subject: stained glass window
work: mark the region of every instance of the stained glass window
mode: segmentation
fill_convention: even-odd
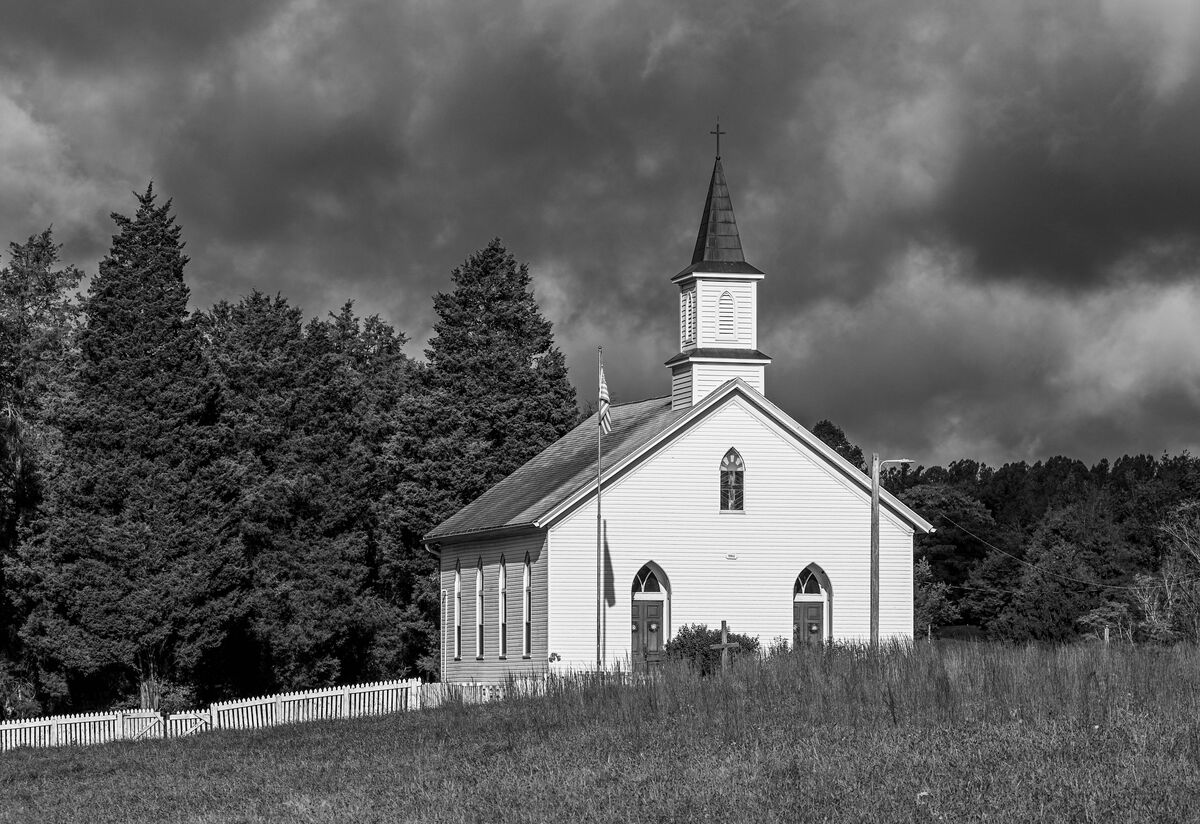
[[[743,509],[744,465],[743,460],[735,449],[730,449],[722,460],[720,470],[720,509],[728,511],[739,511]]]

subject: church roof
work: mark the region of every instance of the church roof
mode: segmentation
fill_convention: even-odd
[[[678,274],[683,275],[696,271],[743,274],[762,274],[759,270],[746,262],[720,157],[718,156],[715,161],[690,267]]]
[[[593,415],[426,535],[425,542],[438,541],[451,536],[463,536],[532,526],[536,520],[582,487],[595,484],[597,451],[597,417]],[[670,396],[632,403],[611,406],[612,431],[600,439],[605,468],[624,459],[684,415],[688,410],[672,410]]]
[[[425,543],[544,527],[595,493],[597,422],[593,415],[425,536]],[[730,398],[741,397],[815,453],[833,469],[869,495],[871,479],[738,377],[723,384],[692,408],[672,410],[670,397],[612,406],[612,432],[601,438],[606,487],[674,436],[692,426]],[[880,491],[882,505],[922,532],[931,531],[933,526],[887,491]]]

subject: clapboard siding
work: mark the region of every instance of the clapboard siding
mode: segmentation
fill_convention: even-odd
[[[699,347],[756,348],[756,281],[730,281],[706,278],[697,282],[699,335]],[[735,300],[737,328],[735,339],[720,337],[718,323],[720,295],[728,290]]]
[[[749,385],[761,394],[765,394],[764,388],[765,380],[765,367],[761,364],[733,363],[712,363],[698,362],[692,364],[692,379],[693,405],[697,404],[705,397],[721,385],[734,378],[741,378]]]
[[[441,558],[442,624],[441,628],[442,662],[441,681],[449,683],[500,682],[509,674],[536,674],[545,671],[546,659],[548,556],[545,531],[537,531],[522,535],[443,547]],[[532,625],[531,652],[529,659],[522,658],[523,604],[523,562],[527,551],[531,562]],[[507,568],[507,658],[499,658],[499,563],[503,555]],[[476,660],[476,578],[480,557],[484,567],[484,660]],[[456,562],[462,562],[462,631],[461,660],[454,661],[454,575]]]
[[[864,641],[869,635],[869,494],[737,398],[712,413],[606,489],[602,500],[615,601],[607,612],[606,661],[615,662],[627,658],[631,579],[644,563],[655,560],[667,574],[671,587],[669,633],[690,622],[717,625],[724,618],[733,630],[758,636],[764,646],[779,638],[791,641],[793,584],[807,564],[816,563],[828,574],[833,592],[833,638]],[[551,652],[563,657],[563,667],[587,667],[595,662],[595,504],[594,499],[551,527],[550,615],[554,625]],[[881,636],[910,638],[912,631],[912,529],[884,509],[881,521]],[[737,513],[719,511],[718,466],[728,448],[736,447],[745,461],[745,511]]]

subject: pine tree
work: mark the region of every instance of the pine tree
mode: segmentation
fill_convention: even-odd
[[[60,417],[64,461],[49,485],[44,514],[20,550],[18,568],[31,608],[21,634],[38,659],[44,686],[61,699],[69,693],[75,705],[108,701],[136,687],[142,707],[158,706],[164,684],[186,678],[208,649],[219,645],[240,590],[241,572],[223,511],[229,495],[215,459],[216,386],[207,373],[198,329],[188,315],[181,233],[168,203],[157,207],[152,187],[146,188],[134,218],[113,214],[118,231],[82,306],[88,322],[79,335],[80,365],[71,382],[73,399]]]
[[[452,272],[453,292],[436,294],[433,304],[438,317],[426,355],[428,364],[420,373],[420,392],[405,399],[403,432],[395,445],[395,456],[404,472],[403,498],[408,516],[406,536],[409,543],[492,486],[573,427],[578,420],[575,392],[567,378],[565,359],[553,340],[551,323],[543,318],[533,295],[527,264],[518,264],[497,237]]]
[[[418,668],[436,674],[438,591],[435,562],[420,544],[420,537],[570,430],[579,419],[574,390],[568,380],[564,356],[554,343],[551,324],[543,318],[534,298],[527,265],[518,263],[497,238],[452,271],[453,291],[436,295],[433,303],[438,317],[426,354],[428,363],[418,369],[412,390],[399,404],[398,432],[387,453],[395,476],[395,491],[387,506],[388,578],[393,588],[392,603],[402,604],[406,621],[400,643],[406,654],[422,648]]]
[[[232,639],[224,659],[235,660],[248,681],[212,685],[219,691],[296,689],[400,675],[405,665],[395,651],[394,628],[404,623],[400,606],[391,599],[385,549],[380,546],[381,499],[390,487],[379,454],[393,431],[395,405],[406,386],[408,362],[402,351],[405,337],[377,318],[357,319],[349,304],[328,319],[302,325],[299,311],[280,298],[271,299],[255,293],[235,305],[219,304],[208,319],[211,357],[221,379],[223,449],[239,482],[236,505],[232,508],[250,579],[245,636]]]

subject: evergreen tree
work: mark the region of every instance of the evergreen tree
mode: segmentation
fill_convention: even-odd
[[[10,592],[5,568],[14,562],[19,532],[29,526],[40,501],[45,470],[57,460],[57,431],[50,421],[52,411],[60,405],[63,381],[73,362],[72,334],[79,310],[71,298],[83,274],[73,266],[60,267],[61,246],[54,244],[50,227],[21,244],[10,243],[10,265],[0,270],[0,718],[6,705],[34,711],[27,673],[21,663],[17,629],[24,617],[15,609],[14,593]]]
[[[222,383],[222,432],[240,489],[234,512],[247,568],[251,576],[248,619],[240,635],[232,636],[222,658],[237,660],[243,681],[211,685],[218,692],[291,689],[398,676],[425,650],[406,650],[396,636],[404,625],[402,596],[396,601],[388,567],[389,552],[380,541],[381,500],[391,485],[379,456],[393,430],[395,406],[406,385],[408,361],[401,351],[405,337],[374,317],[359,321],[348,303],[338,314],[302,327],[299,310],[256,293],[235,305],[219,304],[210,315],[210,353]]]
[[[551,324],[543,318],[533,296],[527,265],[518,263],[497,238],[452,271],[453,291],[436,295],[433,303],[438,317],[426,355],[429,362],[418,370],[412,391],[401,401],[397,431],[388,455],[396,480],[388,511],[389,579],[397,589],[392,602],[404,604],[405,648],[425,647],[417,667],[433,675],[437,670],[438,583],[435,559],[420,545],[420,537],[570,430],[580,420],[573,387],[568,381],[564,357],[553,341]]]
[[[407,397],[402,408],[402,431],[393,445],[393,458],[402,470],[399,494],[404,506],[403,541],[409,543],[471,501],[572,428],[578,420],[575,392],[567,378],[565,359],[553,340],[551,323],[543,318],[533,296],[527,265],[518,263],[497,238],[452,271],[453,292],[436,294],[433,304],[438,317],[426,355],[429,364],[419,372],[419,391]]]
[[[146,188],[134,218],[113,214],[118,231],[82,306],[88,322],[79,335],[81,362],[71,381],[73,399],[60,418],[64,458],[49,486],[43,515],[19,551],[18,569],[31,610],[21,632],[41,668],[42,684],[55,698],[71,697],[76,706],[106,702],[136,687],[141,706],[158,706],[164,685],[187,678],[206,650],[220,644],[241,587],[241,572],[223,511],[229,493],[215,460],[216,386],[207,373],[197,326],[188,318],[183,245],[169,202],[157,207],[152,187]]]

